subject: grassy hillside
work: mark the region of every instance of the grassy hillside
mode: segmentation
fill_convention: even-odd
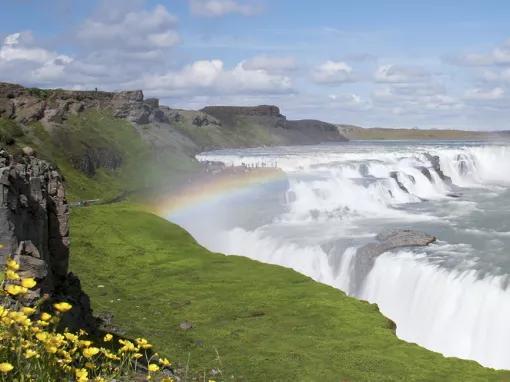
[[[453,130],[432,130],[410,129],[373,128],[363,128],[355,126],[343,125],[338,125],[340,132],[348,138],[354,140],[468,140],[485,139],[488,137],[486,133],[473,131]]]
[[[445,358],[438,354],[399,340],[394,334],[391,322],[381,315],[376,306],[347,297],[337,290],[317,283],[291,270],[263,264],[244,258],[211,253],[198,245],[184,230],[156,216],[129,205],[113,204],[72,210],[72,245],[71,268],[79,275],[96,311],[114,313],[114,323],[126,330],[128,335],[149,337],[160,351],[172,357],[181,370],[189,366],[189,375],[206,377],[212,368],[222,369],[224,378],[215,376],[215,380],[280,381],[510,381],[510,374],[485,369],[473,362]],[[179,323],[190,320],[194,328],[186,331],[179,328]]]
[[[108,111],[94,111],[73,116],[63,125],[47,129],[38,121],[22,128],[12,121],[0,118],[0,141],[6,145],[10,151],[15,151],[27,145],[33,147],[40,157],[57,165],[65,177],[69,200],[93,199],[97,198],[108,199],[123,193],[181,181],[191,172],[198,169],[198,165],[190,154],[176,149],[160,150],[156,156],[151,146],[143,140],[132,124],[122,119],[112,117]],[[85,174],[80,168],[80,161],[91,153],[102,155],[114,155],[121,164],[114,168],[100,167],[92,174]]]
[[[284,137],[273,132],[272,130],[276,130],[253,120],[237,118],[235,123],[228,125],[211,125],[199,127],[193,125],[192,120],[196,115],[196,112],[188,111],[181,111],[183,119],[173,125],[177,130],[188,137],[199,146],[201,150],[235,147],[249,147],[269,145],[278,145],[286,143]]]

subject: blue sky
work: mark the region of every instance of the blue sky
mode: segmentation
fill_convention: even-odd
[[[16,82],[30,86],[114,90],[140,88],[148,95],[161,98],[163,103],[173,107],[198,108],[213,104],[234,104],[238,105],[277,104],[289,118],[317,118],[332,122],[357,124],[364,126],[485,129],[510,129],[510,3],[506,1],[347,1],[319,0],[315,1],[263,0],[99,0],[93,1],[51,0],[14,0],[2,2],[0,16],[0,81]]]

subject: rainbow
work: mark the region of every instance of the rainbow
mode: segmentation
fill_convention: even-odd
[[[234,196],[256,186],[278,182],[286,179],[284,172],[280,170],[272,168],[242,169],[237,168],[231,171],[224,171],[218,174],[200,178],[182,187],[175,191],[154,200],[152,204],[154,212],[161,216],[168,217],[174,216],[219,200],[223,198]]]

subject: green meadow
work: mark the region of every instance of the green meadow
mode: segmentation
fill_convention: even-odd
[[[183,229],[134,205],[121,203],[72,209],[72,246],[71,267],[80,277],[85,290],[91,297],[95,313],[113,313],[113,322],[129,336],[143,336],[150,339],[158,351],[170,357],[179,373],[188,380],[291,381],[510,381],[510,373],[486,369],[474,362],[450,358],[397,339],[393,323],[381,314],[376,305],[356,300],[333,288],[318,283],[289,269],[264,264],[241,257],[212,253],[202,247]],[[192,329],[184,330],[179,327],[182,322],[191,323]],[[213,369],[221,373],[213,377],[209,374]]]

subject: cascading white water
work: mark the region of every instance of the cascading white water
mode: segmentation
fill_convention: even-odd
[[[382,312],[397,323],[397,335],[401,338],[447,355],[476,360],[487,366],[497,368],[508,368],[510,364],[509,355],[510,331],[507,326],[510,315],[510,293],[506,289],[507,276],[491,276],[479,279],[476,270],[457,271],[445,269],[421,260],[415,253],[402,251],[396,254],[384,254],[376,259],[376,263],[365,281],[360,297],[369,301],[377,302]]]
[[[447,355],[477,360],[484,365],[499,368],[510,368],[510,332],[506,324],[510,319],[510,292],[507,288],[507,277],[510,273],[510,223],[506,217],[510,212],[510,146],[496,145],[441,143],[433,145],[400,144],[324,146],[263,149],[231,150],[200,154],[198,160],[221,162],[228,166],[278,167],[288,175],[288,188],[285,192],[285,210],[274,215],[271,224],[264,223],[255,228],[244,228],[241,221],[236,228],[214,233],[195,230],[193,224],[184,224],[198,240],[211,249],[229,254],[240,254],[263,262],[285,266],[360,298],[377,303],[383,313],[396,322],[399,337]],[[382,254],[365,274],[355,275],[356,250],[384,228],[403,228],[413,228],[437,235],[441,243],[419,251],[404,251]],[[361,280],[361,285],[353,285],[353,280]]]
[[[441,162],[441,166],[452,178],[455,184],[462,186],[488,185],[489,184],[510,185],[510,146],[480,146],[465,148],[462,150],[447,150],[440,153]]]

